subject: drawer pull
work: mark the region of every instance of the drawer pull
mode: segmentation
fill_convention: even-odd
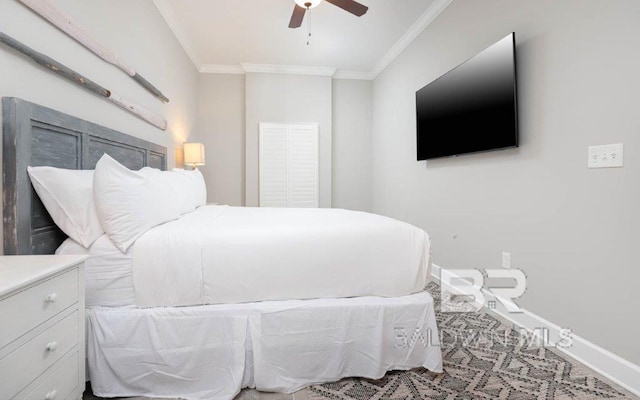
[[[54,400],[57,396],[57,392],[56,390],[52,390],[46,394],[44,399],[47,400]]]
[[[58,297],[57,293],[52,293],[47,296],[45,301],[48,303],[55,303]]]
[[[52,352],[56,350],[58,346],[58,343],[55,341],[51,341],[53,342],[49,342],[46,347],[47,351],[48,351]]]

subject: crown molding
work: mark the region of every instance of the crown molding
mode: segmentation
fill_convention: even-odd
[[[372,70],[370,74],[373,77],[370,79],[375,79],[379,74],[399,56],[402,52],[426,27],[432,23],[435,19],[453,0],[435,0],[420,17],[381,59]]]
[[[245,74],[244,68],[240,65],[232,65],[210,64],[204,64],[199,67],[199,72],[203,73],[218,74]]]
[[[168,0],[153,0],[153,2],[183,48],[200,73],[234,74],[253,73],[271,73],[305,75],[328,76],[338,79],[373,80],[402,53],[402,52],[423,30],[432,23],[439,14],[450,4],[453,0],[435,0],[420,17],[401,37],[370,71],[361,71],[339,70],[333,67],[299,66],[264,64],[252,64],[244,63],[236,65],[202,64],[193,45],[192,40],[175,17],[175,13]]]
[[[372,80],[373,78],[371,72],[365,71],[343,70],[337,70],[333,77],[334,79],[357,80]]]
[[[169,27],[180,44],[183,48],[194,65],[200,71],[202,65],[190,37],[176,18],[175,13],[168,0],[153,0],[154,4]]]
[[[364,80],[372,80],[371,72],[361,71],[337,70],[334,68],[298,66],[275,65],[255,64],[227,65],[213,64],[203,64],[200,68],[198,72],[212,74],[233,74],[258,73],[269,73],[290,74],[305,75],[330,76],[335,79]]]
[[[327,76],[331,77],[337,72],[335,67],[300,66],[286,65],[260,64],[254,64],[242,63],[241,65],[245,72],[250,73],[263,73],[286,74],[304,75]]]

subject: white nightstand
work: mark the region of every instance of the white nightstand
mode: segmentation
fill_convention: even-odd
[[[0,399],[37,399],[50,400],[81,399],[85,386],[85,357],[84,262],[86,256],[52,256],[0,256]]]

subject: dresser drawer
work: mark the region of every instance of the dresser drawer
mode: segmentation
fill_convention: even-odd
[[[0,340],[0,349],[22,335],[78,301],[78,269],[74,268],[66,273],[45,281],[37,285],[22,291],[10,297],[0,301]]]
[[[35,388],[28,393],[18,395],[15,400],[63,400],[68,398],[79,386],[79,353],[75,352],[61,361],[60,365],[54,366],[53,370],[42,377],[34,384]]]
[[[9,399],[14,396],[64,356],[70,350],[78,345],[79,311],[77,310],[0,360],[0,375],[3,379],[3,383],[0,387],[0,399]]]

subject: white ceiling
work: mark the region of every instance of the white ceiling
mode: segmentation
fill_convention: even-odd
[[[243,72],[258,64],[263,67],[290,66],[312,73],[332,75],[336,68],[338,76],[355,78],[370,79],[376,75],[448,5],[451,0],[359,0],[370,9],[365,15],[359,18],[327,2],[323,2],[306,14],[302,27],[289,30],[288,25],[294,6],[294,0],[153,0],[198,69],[203,72]],[[312,34],[310,46],[306,46],[307,22],[311,24],[310,29]]]

